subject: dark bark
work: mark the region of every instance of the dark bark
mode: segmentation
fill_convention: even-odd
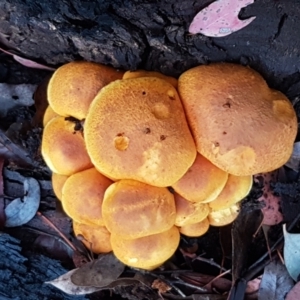
[[[62,292],[48,284],[44,284],[45,281],[52,280],[68,271],[61,266],[60,262],[39,254],[30,253],[24,254],[20,253],[22,249],[18,240],[6,234],[2,234],[0,237],[0,299],[28,300],[45,299],[53,300],[64,299],[88,299],[83,296],[70,296]]]
[[[76,59],[84,59],[103,63],[126,69],[144,68],[178,76],[183,71],[196,65],[213,61],[231,61],[249,65],[264,75],[272,87],[276,87],[294,97],[298,92],[299,71],[296,63],[299,59],[300,37],[297,33],[300,25],[300,6],[298,0],[259,0],[241,11],[241,18],[256,16],[255,20],[247,27],[226,37],[220,38],[211,38],[201,35],[189,35],[187,28],[197,12],[212,1],[208,0],[197,1],[187,0],[178,1],[172,0],[157,1],[139,0],[92,1],[18,0],[3,0],[0,4],[0,29],[1,43],[9,48],[18,50],[27,57],[53,65],[57,65]]]

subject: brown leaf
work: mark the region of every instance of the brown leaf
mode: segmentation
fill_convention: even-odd
[[[153,289],[157,289],[160,294],[163,293],[165,293],[171,290],[171,287],[164,282],[159,279],[155,279],[152,284],[151,286]]]
[[[98,259],[88,263],[84,265],[71,275],[71,280],[75,285],[82,286],[104,287],[115,281],[123,272],[126,266],[118,260],[111,252],[107,254],[101,255]]]

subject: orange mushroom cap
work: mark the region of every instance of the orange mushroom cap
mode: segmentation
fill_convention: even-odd
[[[210,224],[208,219],[206,218],[201,221],[196,223],[195,223],[182,226],[179,229],[180,233],[189,237],[198,237],[203,235],[208,231],[209,227]]]
[[[179,244],[180,239],[180,235],[177,227],[173,225],[173,227],[166,231],[151,235],[135,239],[124,239],[122,235],[115,234],[111,234],[111,243],[113,251],[115,255],[120,261],[129,266],[148,270],[152,270],[160,266],[174,254]]]
[[[132,239],[154,234],[170,229],[175,224],[176,211],[174,197],[172,193],[166,188],[155,187],[147,184],[132,180],[120,180],[120,181],[113,183],[105,192],[102,208],[102,214],[105,225],[110,232],[121,236],[125,239]]]
[[[129,79],[143,77],[154,77],[163,79],[171,84],[175,88],[177,88],[178,84],[178,82],[176,78],[162,74],[162,73],[154,71],[138,70],[134,71],[126,71],[123,76],[123,79]]]
[[[71,116],[79,120],[83,120],[86,117],[90,104],[101,88],[113,81],[122,78],[123,73],[111,67],[96,63],[81,61],[77,61],[75,62],[71,62],[62,66],[55,71],[49,82],[47,92],[49,104],[56,113],[62,116]]]
[[[204,204],[197,202],[192,202],[187,200],[178,194],[176,193],[174,194],[176,209],[176,214],[175,225],[180,227],[183,226],[200,222],[201,221],[207,217],[209,213],[209,208],[208,204]]]
[[[180,99],[175,88],[164,80],[152,77],[145,77],[128,80],[121,80],[113,82],[102,89],[92,103],[85,122],[85,139],[88,152],[95,167],[101,172],[113,178],[120,179],[124,178],[136,180],[153,185],[163,187],[170,186],[181,178],[195,160],[196,150],[193,139],[188,127]]]
[[[228,180],[224,188],[217,198],[211,202],[209,204],[210,208],[214,209],[215,210],[225,209],[230,207],[234,204],[240,201],[245,197],[247,196],[250,191],[252,187],[253,181],[253,177],[249,175],[247,176],[235,176],[231,174],[229,174]]]
[[[219,227],[220,226],[224,226],[229,224],[233,222],[237,217],[239,213],[240,209],[240,204],[238,203],[236,203],[231,206],[231,207],[219,210],[215,210],[211,209],[210,214],[209,212],[208,218],[210,225]]]
[[[94,168],[85,170],[72,175],[67,179],[63,187],[62,194],[62,204],[65,211],[72,219],[79,223],[82,223],[88,225],[93,225],[104,226],[104,223],[102,215],[102,206],[104,194],[106,190],[113,182],[100,173]]]
[[[264,79],[256,72],[248,67],[227,63],[216,63],[208,65],[202,65],[191,69],[183,73],[178,79],[178,90],[183,103],[190,127],[194,137],[198,151],[215,165],[229,173],[238,176],[252,175],[263,172],[269,172],[282,166],[289,158],[293,149],[293,145],[297,132],[298,126],[296,114],[291,103],[281,92],[270,89]]]
[[[176,192],[186,199],[193,202],[203,202],[207,203],[215,199],[220,193],[223,189],[226,183],[228,178],[228,174],[214,165],[208,160],[203,156],[198,153],[196,159],[192,165],[184,175],[175,183],[172,186]]]
[[[45,127],[49,121],[53,119],[58,116],[59,116],[51,107],[49,104],[45,111],[43,119],[43,126]]]
[[[88,225],[76,222],[73,222],[73,228],[75,236],[83,236],[82,242],[87,248],[92,250],[92,252],[97,254],[110,252],[112,249],[110,241],[110,234],[106,227],[102,226],[96,226]]]
[[[79,171],[90,168],[93,166],[86,150],[84,139],[81,131],[76,131],[74,123],[65,119],[66,118],[60,116],[51,120],[44,129],[42,140],[41,151],[43,157],[46,163],[51,170],[51,171],[59,174],[68,176]]]
[[[69,177],[70,176],[62,175],[58,174],[53,172],[52,175],[52,187],[55,194],[58,200],[61,200],[62,198],[62,190],[64,185],[66,181]]]

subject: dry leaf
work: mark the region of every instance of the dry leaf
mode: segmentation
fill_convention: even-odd
[[[240,10],[244,7],[254,2],[254,0],[217,0],[199,12],[194,18],[189,28],[189,32],[193,34],[201,33],[201,34],[212,37],[221,37],[226,36],[245,27],[251,23],[256,17],[252,17],[241,21],[238,17]]]
[[[37,63],[34,61],[28,59],[22,58],[22,57],[4,49],[0,48],[1,51],[7,54],[12,56],[16,61],[25,66],[30,68],[41,69],[52,71],[53,71],[56,69]]]
[[[172,288],[164,282],[159,279],[155,279],[152,284],[151,286],[153,289],[157,289],[160,294],[163,293],[165,293],[171,290]]]
[[[293,300],[300,299],[300,282],[298,282],[290,291],[287,295],[285,299],[286,300]]]
[[[74,284],[80,286],[84,286],[103,287],[108,285],[117,279],[123,272],[126,266],[116,258],[112,252],[107,254],[101,255],[98,259],[88,263],[84,265],[78,269],[72,274],[71,279]]]
[[[286,225],[284,223],[283,227],[284,241],[284,259],[286,267],[291,277],[296,281],[298,281],[300,273],[300,234],[294,234],[288,233],[286,229]]]
[[[284,299],[288,291],[290,291],[294,284],[292,279],[289,275],[285,266],[278,260],[273,261],[265,267],[258,295],[258,300],[280,300]]]
[[[263,185],[263,192],[262,196],[257,199],[258,201],[262,201],[265,205],[262,210],[264,216],[262,224],[271,226],[278,224],[284,219],[280,210],[280,205],[281,197],[274,194],[271,188],[271,182],[277,181],[278,174],[278,170],[267,173],[258,174],[254,176],[254,181],[261,181]]]
[[[51,281],[45,282],[46,284],[50,284],[64,292],[71,295],[81,295],[93,293],[100,290],[100,288],[93,287],[89,286],[90,287],[82,286],[78,286],[73,283],[72,284],[71,277],[78,269],[74,269]]]
[[[24,181],[24,198],[18,198],[9,203],[5,208],[6,220],[5,227],[14,227],[23,225],[30,221],[35,215],[38,209],[40,202],[40,187],[38,181],[33,178],[26,178]]]

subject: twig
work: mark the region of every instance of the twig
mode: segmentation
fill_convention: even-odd
[[[192,261],[193,261],[197,260],[205,262],[220,269],[220,270],[225,272],[228,270],[224,268],[215,262],[211,259],[204,258],[199,256],[195,257]]]
[[[205,287],[209,284],[211,284],[216,280],[219,278],[220,278],[226,275],[231,273],[231,269],[228,270],[220,274],[214,278],[209,282],[202,287]]]
[[[40,217],[52,228],[56,231],[73,250],[73,251],[77,251],[76,247],[71,243],[68,239],[54,224],[40,212],[38,211],[36,214]]]

